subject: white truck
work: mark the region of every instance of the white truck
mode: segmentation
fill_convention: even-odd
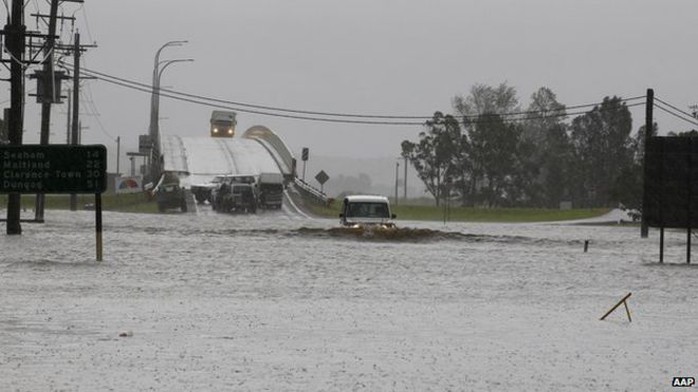
[[[271,173],[260,173],[257,182],[257,191],[259,202],[259,206],[265,209],[281,209],[283,200],[284,180],[282,173]]]
[[[368,227],[395,228],[394,220],[397,216],[391,212],[388,198],[383,196],[365,195],[351,195],[344,198],[342,207],[342,211],[339,215],[341,225],[355,228]]]
[[[214,110],[211,115],[210,124],[210,137],[224,137],[231,138],[235,135],[236,117],[236,113],[231,111]]]

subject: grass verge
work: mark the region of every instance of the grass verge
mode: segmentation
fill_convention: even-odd
[[[102,196],[102,208],[106,211],[134,212],[141,213],[158,213],[157,203],[148,199],[145,194],[141,193],[123,194],[110,194],[104,193]],[[70,195],[46,195],[45,200],[45,209],[70,209]],[[95,196],[90,194],[88,195],[77,195],[77,209],[81,210],[94,209]],[[33,210],[35,206],[36,195],[22,195],[21,203],[22,209]],[[8,195],[0,195],[0,208],[4,208],[7,203]]]
[[[597,217],[608,213],[611,209],[603,208],[581,209],[562,210],[556,209],[524,208],[489,208],[455,207],[446,209],[442,207],[417,205],[393,205],[392,210],[400,220],[435,221],[443,221],[446,217],[447,221],[464,222],[540,222],[573,220]],[[311,212],[316,215],[329,218],[338,218],[340,211],[340,203],[335,202],[332,207],[310,206]]]
[[[606,214],[610,209],[602,208],[562,210],[556,209],[514,208],[487,208],[453,207],[446,209],[442,207],[418,205],[399,205],[391,207],[399,220],[434,221],[443,221],[445,216],[448,221],[461,222],[537,222],[575,220],[597,217]],[[124,194],[105,194],[102,197],[103,210],[110,211],[145,213],[158,213],[157,203],[142,193]],[[340,202],[335,202],[332,207],[324,207],[309,203],[304,204],[310,213],[320,217],[337,218],[340,212]],[[70,195],[46,195],[46,209],[70,209]],[[79,210],[92,209],[94,204],[94,195],[77,195],[77,205]],[[35,195],[22,195],[22,207],[30,210],[34,209]],[[0,195],[0,208],[6,207],[7,195]]]

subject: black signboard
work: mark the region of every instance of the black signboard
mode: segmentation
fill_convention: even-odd
[[[647,225],[653,227],[678,228],[698,227],[698,139],[687,137],[651,137],[646,146],[643,211]]]
[[[101,193],[106,190],[107,180],[106,172],[107,162],[107,148],[103,145],[24,145],[18,146],[0,145],[0,193],[60,194],[65,193]]]
[[[149,135],[139,135],[139,152],[142,153],[149,153],[153,146],[152,139]]]
[[[320,172],[316,174],[315,178],[322,186],[328,179],[329,181],[329,176],[322,170]]]

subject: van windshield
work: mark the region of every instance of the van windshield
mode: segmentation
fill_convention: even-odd
[[[387,205],[385,203],[371,202],[354,202],[348,204],[346,214],[347,217],[381,218],[390,218]]]

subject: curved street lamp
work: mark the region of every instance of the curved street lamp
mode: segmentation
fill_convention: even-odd
[[[195,59],[174,59],[172,60],[166,60],[160,61],[158,65],[163,64],[159,69],[158,73],[155,80],[154,87],[154,92],[153,94],[155,98],[153,107],[151,111],[151,116],[153,116],[155,120],[154,123],[154,128],[153,143],[159,142],[159,118],[160,84],[161,77],[166,68],[172,64],[182,62],[193,62]]]
[[[154,58],[154,62],[152,78],[152,84],[151,103],[150,116],[149,133],[151,141],[151,150],[150,175],[153,176],[153,167],[159,172],[159,123],[158,119],[159,111],[159,80],[161,75],[160,66],[161,62],[159,58],[163,49],[170,46],[181,46],[189,41],[184,40],[176,40],[167,42],[160,47],[156,52]],[[170,64],[169,63],[164,65],[166,66]]]
[[[165,64],[160,68],[157,79],[157,84],[158,94],[159,96],[160,80],[162,74],[167,67],[172,64],[180,62],[193,62],[194,60],[195,59],[188,58],[186,59],[180,59],[166,60],[160,61],[161,64]]]
[[[164,71],[169,65],[180,62],[193,62],[195,59],[175,59],[171,60],[164,60],[159,62],[158,67],[160,64],[164,64],[159,70],[154,81],[153,86],[153,90],[154,102],[151,108],[151,117],[154,117],[153,127],[155,142],[159,137],[159,107],[160,87],[160,83],[161,77]]]
[[[155,112],[155,108],[158,103],[157,96],[157,90],[159,87],[159,68],[160,62],[159,58],[163,49],[170,46],[181,46],[189,41],[183,40],[178,40],[176,41],[170,41],[162,45],[156,52],[154,58],[154,62],[152,78],[151,110],[149,131],[151,138],[156,136],[157,128],[157,117]]]

